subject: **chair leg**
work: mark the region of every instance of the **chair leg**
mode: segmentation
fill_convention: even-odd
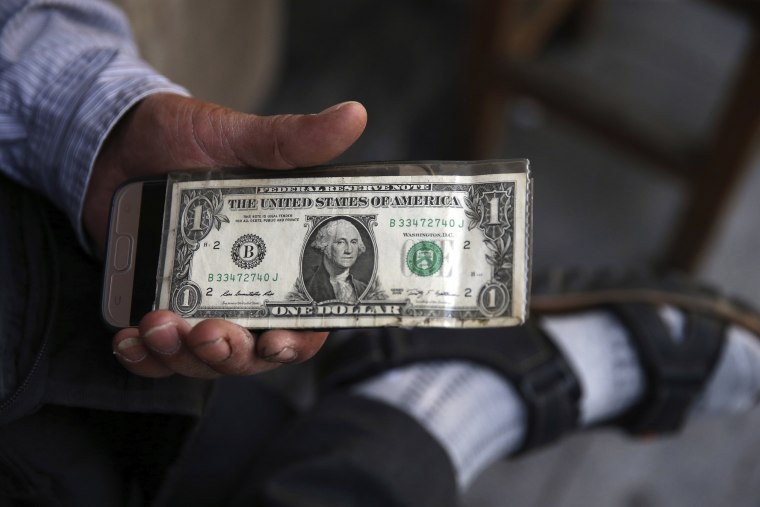
[[[465,103],[467,108],[465,112],[466,124],[464,138],[468,140],[467,152],[471,158],[487,158],[494,155],[505,132],[504,116],[510,91],[509,83],[504,83],[499,69],[505,61],[530,59],[541,51],[551,37],[567,18],[576,16],[584,20],[589,20],[602,0],[547,0],[532,10],[530,3],[523,0],[478,0],[474,6],[471,32],[474,36],[470,54],[470,80]]]
[[[662,260],[664,266],[692,272],[698,267],[708,245],[721,221],[721,215],[733,191],[743,175],[753,153],[760,130],[760,102],[757,97],[760,86],[760,28],[756,28],[753,37],[747,47],[743,62],[737,73],[734,86],[730,93],[714,138],[704,157],[695,168],[696,177],[692,178],[686,203],[680,214],[674,234]]]
[[[491,158],[496,151],[498,140],[501,136],[503,103],[493,80],[492,66],[499,57],[499,49],[503,43],[501,39],[508,26],[516,3],[512,0],[477,0],[473,6],[470,32],[474,35],[470,38],[469,59],[469,78],[465,95],[463,117],[464,121],[462,139],[466,140],[466,148],[467,156],[472,159]]]

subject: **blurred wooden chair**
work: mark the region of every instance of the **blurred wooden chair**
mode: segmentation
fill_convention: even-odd
[[[563,79],[550,79],[536,69],[535,58],[560,28],[566,28],[571,19],[577,31],[592,21],[602,0],[477,0],[473,33],[475,50],[472,56],[471,86],[468,110],[471,115],[469,156],[476,158],[492,157],[503,136],[504,108],[511,95],[531,96],[552,111],[653,163],[654,167],[671,174],[684,183],[685,199],[674,229],[658,263],[662,267],[691,271],[695,270],[721,219],[722,213],[753,153],[760,128],[760,0],[705,0],[732,10],[748,19],[752,26],[751,35],[729,90],[725,94],[721,111],[710,137],[688,147],[668,145],[661,136],[626,119],[625,111],[611,111],[607,105],[595,100],[594,89],[569,86]]]

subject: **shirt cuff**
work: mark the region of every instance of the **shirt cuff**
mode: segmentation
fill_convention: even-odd
[[[40,155],[39,167],[49,167],[51,176],[43,185],[43,192],[66,213],[75,229],[80,244],[88,251],[92,251],[82,220],[84,198],[96,158],[105,140],[113,128],[126,112],[142,99],[154,93],[170,93],[189,95],[186,89],[171,82],[133,54],[108,48],[89,50],[62,74],[55,84],[43,92],[35,117],[34,140],[46,144],[32,151]]]

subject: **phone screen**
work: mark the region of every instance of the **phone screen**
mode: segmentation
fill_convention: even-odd
[[[135,272],[130,313],[130,324],[136,325],[145,314],[152,310],[155,298],[157,269],[158,265],[163,222],[166,182],[145,182],[143,186],[135,260]]]

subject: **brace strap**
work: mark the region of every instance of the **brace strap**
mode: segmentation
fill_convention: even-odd
[[[686,321],[683,337],[673,337],[654,305],[633,303],[613,306],[612,310],[631,333],[632,343],[636,348],[647,378],[648,389],[645,398],[625,416],[621,422],[625,428],[633,433],[665,433],[674,432],[681,428],[694,402],[703,391],[720,355],[724,341],[725,323],[714,318],[692,312],[685,313]]]
[[[530,322],[518,328],[481,329],[473,330],[418,329],[410,331],[392,330],[375,331],[349,340],[329,353],[322,356],[323,386],[329,388],[352,383],[387,370],[414,362],[452,359],[472,361],[492,368],[512,383],[525,403],[529,419],[528,430],[522,451],[551,442],[577,426],[581,389],[575,373],[551,341],[535,326]]]

